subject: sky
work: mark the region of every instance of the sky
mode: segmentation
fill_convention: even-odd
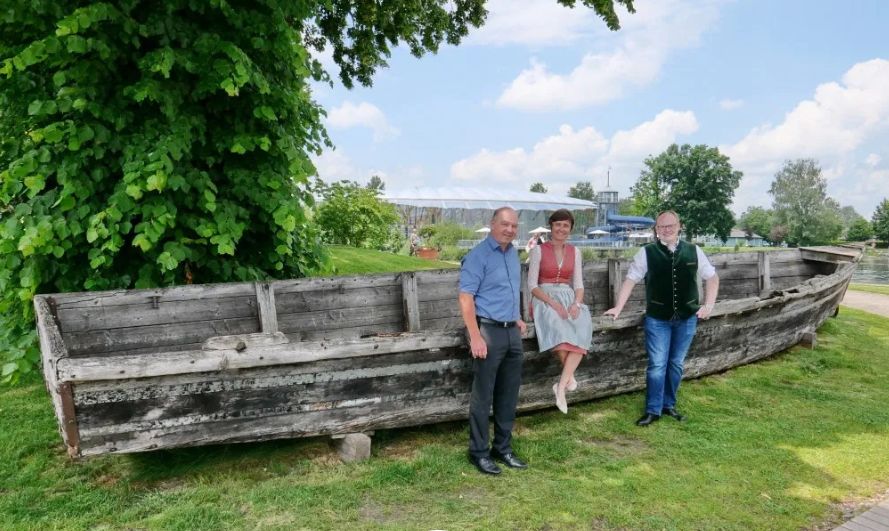
[[[388,192],[422,186],[498,187],[527,191],[534,182],[542,182],[551,194],[564,194],[579,181],[590,181],[597,192],[609,186],[625,198],[640,175],[646,157],[658,155],[672,143],[716,146],[743,175],[731,208],[738,215],[750,206],[771,207],[770,184],[786,159],[815,158],[828,182],[828,195],[869,219],[878,203],[889,196],[889,38],[889,0],[637,0],[635,15],[619,10],[622,28],[612,33],[590,8],[564,8],[552,0],[489,0],[486,25],[473,31],[458,47],[448,46],[417,59],[402,48],[395,49],[387,68],[377,71],[372,87],[313,86],[314,97],[328,112],[325,124],[334,146],[314,160],[320,177],[328,182],[346,179],[366,183],[373,174],[382,177]],[[338,70],[329,58],[321,58],[334,79]]]

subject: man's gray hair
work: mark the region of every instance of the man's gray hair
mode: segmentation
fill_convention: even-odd
[[[513,207],[505,206],[497,209],[494,212],[491,219],[492,222],[496,219],[501,212],[509,210],[514,211]]]

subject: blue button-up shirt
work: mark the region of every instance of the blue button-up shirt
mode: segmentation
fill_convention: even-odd
[[[512,321],[520,319],[520,285],[521,279],[520,264],[516,248],[510,243],[504,251],[494,238],[490,235],[470,251],[462,260],[459,291],[473,295],[478,316],[500,321]]]

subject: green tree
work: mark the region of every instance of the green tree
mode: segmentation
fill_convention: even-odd
[[[596,196],[591,182],[578,182],[568,190],[568,196],[574,198],[589,201],[595,201]]]
[[[357,182],[341,181],[324,187],[322,191],[323,199],[317,210],[316,220],[321,229],[324,241],[328,243],[385,250],[397,250],[403,243],[403,236],[397,229],[397,224],[400,219],[394,205],[378,199],[378,190],[360,186]]]
[[[769,191],[773,198],[773,207],[776,223],[785,227],[787,231],[785,240],[788,244],[796,246],[828,243],[838,238],[842,231],[842,223],[839,216],[839,204],[826,194],[826,182],[817,163],[812,159],[798,159],[794,161],[787,161],[775,177]]]
[[[536,182],[531,185],[529,190],[530,192],[539,193],[547,193],[547,188],[540,182]]]
[[[327,260],[311,217],[314,168],[309,158],[329,143],[321,121],[324,110],[312,100],[309,82],[331,82],[314,54],[329,50],[343,85],[366,84],[401,43],[415,56],[437,51],[442,43],[456,44],[485,18],[485,0],[432,0],[417,2],[304,1],[266,0],[234,4],[224,1],[107,2],[59,0],[15,3],[0,15],[0,373],[7,381],[32,368],[37,357],[31,300],[35,293],[153,286],[189,282],[217,282],[271,277],[297,277],[325,266]],[[581,0],[615,29],[620,25],[612,3],[624,4],[632,12],[632,0]],[[571,8],[576,0],[558,0]]]
[[[877,206],[872,218],[873,232],[877,239],[884,242],[889,242],[889,199],[884,198],[881,203]]]
[[[843,233],[846,234],[853,224],[858,221],[865,220],[865,218],[858,213],[853,207],[847,205],[839,208],[838,213],[843,226]]]
[[[631,191],[636,207],[647,216],[654,217],[662,210],[672,209],[679,213],[688,238],[704,234],[713,234],[722,239],[727,239],[734,224],[734,217],[728,207],[742,176],[741,172],[733,170],[727,156],[721,154],[718,149],[702,145],[692,146],[687,144],[680,146],[673,144],[658,156],[647,158],[639,179]]]
[[[785,242],[788,233],[788,229],[786,225],[774,225],[769,232],[768,239],[774,246]]]
[[[379,192],[383,192],[385,189],[385,183],[379,176],[375,175],[369,179],[366,188]]]
[[[742,214],[738,220],[738,225],[746,234],[748,238],[752,238],[754,234],[758,235],[768,240],[774,221],[773,213],[765,208],[756,206],[751,206]]]
[[[872,237],[874,233],[873,226],[870,222],[863,218],[853,221],[846,234],[846,240],[852,242],[860,242],[868,240]]]
[[[618,207],[618,214],[623,215],[627,215],[640,216],[645,214],[638,210],[636,206],[635,202],[632,197],[627,197],[619,200]]]

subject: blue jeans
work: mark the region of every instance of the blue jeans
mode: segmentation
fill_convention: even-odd
[[[661,415],[662,409],[675,407],[677,393],[683,373],[683,364],[696,330],[697,316],[693,315],[686,319],[661,320],[645,316],[645,333],[648,362],[646,377],[647,388],[646,397],[646,413]]]

